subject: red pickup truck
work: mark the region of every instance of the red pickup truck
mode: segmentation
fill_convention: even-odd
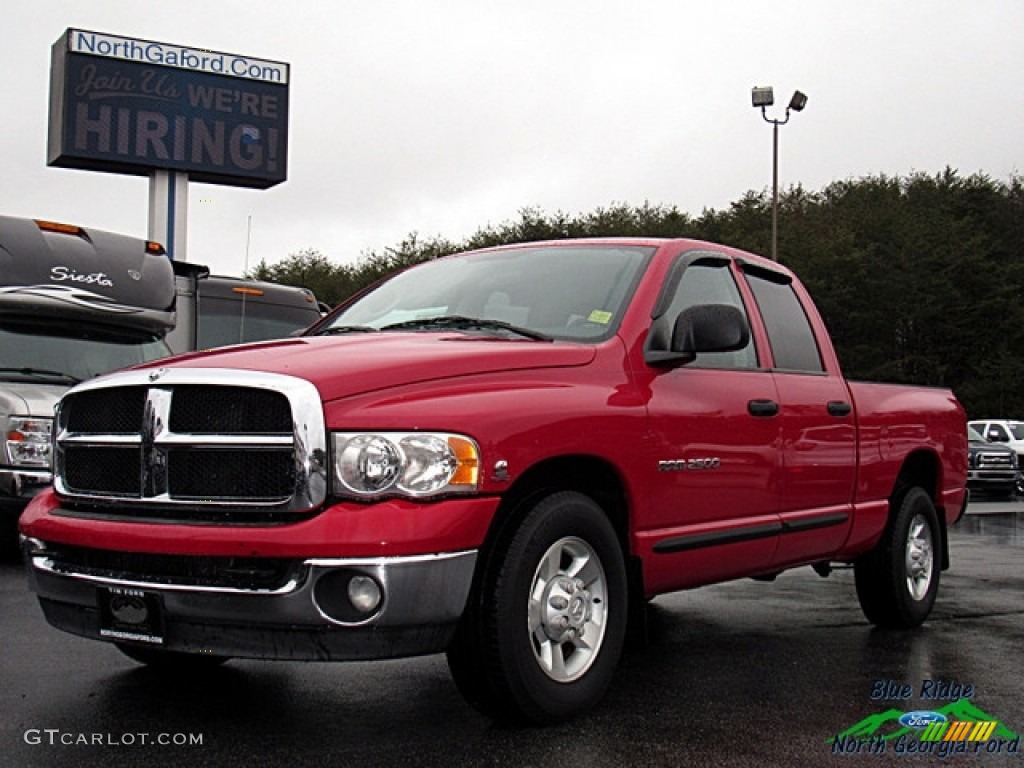
[[[60,402],[54,431],[55,485],[35,499],[20,521],[30,582],[51,625],[79,635],[112,642],[136,661],[178,669],[216,664],[232,657],[319,660],[371,659],[446,652],[455,683],[470,702],[492,717],[546,723],[574,716],[599,701],[616,668],[629,622],[657,594],[744,577],[765,577],[810,564],[824,577],[835,563],[854,565],[857,594],[868,620],[883,627],[912,628],[927,618],[949,558],[947,530],[965,511],[968,454],[964,411],[948,390],[846,382],[821,320],[801,283],[781,265],[728,247],[691,240],[611,239],[521,244],[444,257],[400,272],[348,301],[302,337],[190,354],[92,380],[73,388]]]

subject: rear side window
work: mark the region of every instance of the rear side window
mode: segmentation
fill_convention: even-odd
[[[785,276],[747,269],[746,276],[764,320],[773,354],[775,368],[790,371],[817,373],[824,371],[821,355],[808,318],[790,282]]]

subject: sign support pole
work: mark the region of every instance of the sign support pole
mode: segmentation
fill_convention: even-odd
[[[150,173],[149,194],[149,214],[148,239],[160,242],[165,248],[170,260],[187,261],[187,220],[188,198],[188,174],[179,172],[164,170],[155,170]]]

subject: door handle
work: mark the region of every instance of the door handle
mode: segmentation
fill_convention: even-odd
[[[756,399],[748,402],[748,411],[750,415],[763,418],[776,416],[779,412],[779,405],[776,401],[764,399]]]
[[[844,401],[828,401],[827,408],[829,414],[836,417],[846,417],[852,412],[852,408],[851,404]]]

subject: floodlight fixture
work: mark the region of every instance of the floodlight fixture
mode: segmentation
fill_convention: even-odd
[[[755,86],[752,90],[752,103],[755,108],[760,108],[763,119],[773,125],[773,148],[772,157],[773,161],[772,180],[772,232],[771,255],[772,260],[778,260],[778,134],[779,126],[784,125],[788,122],[792,112],[800,112],[805,108],[807,101],[807,96],[798,89],[794,92],[785,111],[784,118],[770,118],[767,113],[767,107],[772,106],[774,102],[772,86]]]
[[[772,86],[760,87],[756,86],[752,88],[752,103],[755,108],[762,108],[773,105],[774,101]]]

